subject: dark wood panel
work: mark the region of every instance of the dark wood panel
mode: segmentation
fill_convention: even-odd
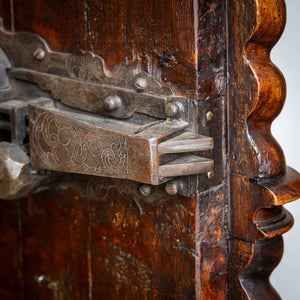
[[[17,201],[10,202],[1,200],[0,205],[1,216],[0,217],[0,299],[22,299],[22,259],[22,254],[21,239],[19,230],[20,226],[19,221],[19,202]]]
[[[90,206],[91,220],[91,242],[93,285],[93,295],[99,299],[144,299],[148,298],[161,299],[195,299],[195,223],[194,218],[196,199],[178,198],[173,197],[162,203],[147,205],[138,202],[130,197],[119,199],[111,189],[103,199],[92,201]]]
[[[12,5],[11,7],[12,0],[4,0],[0,1],[0,17],[2,18],[3,22],[4,28],[8,30],[12,30],[12,21],[11,17],[12,15],[11,10],[12,12]]]
[[[24,286],[25,284],[24,297],[27,299],[88,299],[89,287],[89,270],[88,265],[89,255],[88,251],[89,243],[88,210],[88,203],[73,193],[48,191],[26,199],[22,200],[22,235],[24,270]]]
[[[226,299],[228,290],[228,258],[227,239],[228,233],[227,214],[226,207],[228,199],[227,198],[227,186],[224,184],[202,193],[198,197],[196,215],[196,291],[198,298],[196,299],[210,299],[219,300]]]
[[[157,1],[150,1],[128,0],[127,21],[126,46],[128,58],[136,56],[140,57],[143,62],[143,68],[162,82],[177,87],[177,93],[183,93],[191,96],[195,95],[196,74],[195,57],[195,43],[194,18],[193,1],[189,0],[184,2],[179,0]]]
[[[143,204],[128,196],[118,197],[115,191],[108,188],[104,194],[89,201],[67,192],[48,192],[30,197],[22,202],[22,211],[24,255],[25,295],[31,299],[84,299],[88,297],[95,299],[135,299],[144,298],[183,299],[204,298],[223,299],[227,292],[227,262],[226,191],[228,187],[224,184],[208,192],[189,198],[173,197],[162,203]],[[92,51],[104,57],[110,69],[121,62],[141,58],[143,69],[174,89],[177,94],[182,94],[201,100],[216,99],[207,109],[218,107],[219,112],[213,113],[224,122],[226,114],[225,45],[225,9],[223,0],[205,1],[182,0],[155,1],[121,0],[103,1],[57,1],[15,1],[15,30],[34,32],[43,36],[53,50],[71,52],[78,48]],[[225,152],[225,133],[223,128],[217,140],[221,147],[215,150],[218,156],[216,177],[219,185],[223,181],[226,168],[219,166],[224,163],[219,154]],[[206,125],[204,108],[198,121]],[[222,127],[220,123],[215,123],[213,128]]]
[[[40,34],[46,39],[53,50],[71,52],[78,48],[90,50],[104,58],[110,70],[116,65],[126,61],[131,61],[139,57],[143,62],[143,69],[163,82],[176,86],[177,93],[195,96],[196,80],[195,49],[194,14],[193,0],[185,2],[178,0],[159,2],[161,1],[136,1],[132,0],[122,1],[117,0],[111,1],[66,1],[62,2],[56,1],[46,1],[34,0],[29,3],[24,1],[16,1],[14,8],[16,17],[15,26],[17,31],[30,31]]]
[[[15,31],[25,31],[37,33],[46,39],[51,49],[59,51],[71,52],[78,48],[87,50],[87,26],[86,19],[87,21],[86,9],[83,1],[78,1],[68,0],[64,1],[56,0],[50,1],[33,0],[29,1],[14,1]]]
[[[195,23],[195,27],[196,47],[195,51],[196,59],[196,74],[197,78],[196,85],[197,91],[196,95],[199,100],[212,100],[217,97],[218,99],[225,95],[226,91],[226,69],[225,65],[226,53],[225,35],[226,27],[226,12],[225,1],[217,0],[212,1],[194,1]]]

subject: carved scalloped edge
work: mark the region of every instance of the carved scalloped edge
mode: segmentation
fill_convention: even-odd
[[[239,246],[243,247],[248,248],[248,253],[251,253],[247,264],[240,274],[239,277],[239,281],[243,289],[246,294],[248,299],[255,300],[262,299],[266,300],[270,299],[274,300],[276,299],[280,300],[280,297],[269,281],[269,278],[272,272],[280,262],[283,252],[283,241],[281,236],[276,237],[266,241],[255,243],[257,244],[248,244],[241,240]]]
[[[264,206],[257,209],[254,216],[254,222],[258,230],[263,234],[265,238],[272,238],[276,236],[281,235],[288,231],[292,227],[294,222],[292,216],[282,205],[286,204],[299,198],[300,196],[300,174],[289,166],[286,173],[280,179],[262,183],[258,183],[258,184],[262,190],[262,197],[261,201]],[[265,213],[265,217],[262,219],[259,217]]]
[[[261,190],[261,194],[257,194],[258,198],[251,204],[253,211],[249,214],[257,229],[257,239],[249,243],[242,240],[237,242],[241,244],[248,244],[248,251],[238,250],[241,256],[248,262],[245,266],[241,264],[238,279],[248,299],[281,299],[269,282],[269,276],[281,259],[283,246],[281,235],[289,230],[293,225],[293,216],[281,206],[300,197],[300,175],[291,168],[286,169],[284,154],[280,146],[271,134],[271,123],[279,114],[284,104],[286,95],[286,85],[285,80],[281,72],[272,62],[270,58],[270,52],[281,36],[285,26],[286,18],[286,8],[284,0],[252,0],[255,10],[255,23],[252,32],[245,45],[244,53],[246,62],[251,70],[251,95],[249,111],[246,121],[247,134],[255,161],[255,166],[252,175]],[[245,238],[250,237],[245,234]]]
[[[286,204],[295,200],[300,197],[300,174],[291,167],[287,167],[287,170],[284,176],[282,176],[279,180],[263,183],[258,184],[265,190],[263,190],[265,201],[269,203],[270,205],[279,206]]]
[[[256,161],[256,172],[253,176],[262,190],[262,199],[257,199],[253,220],[256,224],[258,229],[267,238],[282,234],[290,229],[293,224],[293,217],[286,211],[281,217],[273,212],[274,219],[271,223],[267,212],[265,223],[261,220],[257,223],[257,213],[261,210],[279,206],[297,199],[300,197],[300,175],[294,170],[290,168],[286,168],[284,155],[281,148],[271,134],[270,127],[272,122],[280,112],[283,106],[286,95],[286,86],[284,77],[277,67],[271,61],[270,56],[270,52],[281,36],[285,26],[286,18],[286,8],[284,0],[253,0],[255,11],[255,23],[252,32],[245,45],[245,53],[248,64],[252,72],[251,85],[251,106],[249,110],[247,121],[247,129],[248,137],[253,148]]]
[[[255,0],[256,8],[256,24],[254,29],[246,44],[245,53],[250,68],[253,74],[251,95],[252,101],[252,106],[248,115],[247,122],[248,137],[253,148],[256,161],[256,172],[255,177],[262,178],[277,176],[285,173],[285,159],[282,149],[272,135],[270,129],[271,123],[281,111],[286,97],[286,87],[285,80],[281,72],[270,60],[270,51],[279,39],[285,27],[286,15],[286,9],[284,0],[273,0],[269,1],[261,0]]]

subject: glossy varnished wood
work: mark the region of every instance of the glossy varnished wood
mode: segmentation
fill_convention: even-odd
[[[6,202],[0,201],[1,213],[0,224],[1,228],[0,241],[0,262],[1,266],[0,278],[1,282],[0,289],[0,295],[2,299],[21,299],[22,295],[23,279],[22,250],[21,236],[20,229],[21,225],[19,220],[20,212],[19,202]]]
[[[23,262],[22,289],[25,298],[63,299],[137,299],[141,298],[188,299],[201,298],[225,299],[227,291],[228,262],[226,214],[227,190],[224,161],[220,155],[225,151],[225,131],[219,131],[220,125],[219,121],[212,124],[204,133],[218,135],[216,148],[212,153],[217,153],[218,161],[214,180],[208,181],[205,174],[199,179],[205,183],[199,190],[207,189],[217,184],[213,189],[189,198],[175,197],[150,204],[142,204],[108,186],[106,191],[96,197],[79,197],[72,188],[65,192],[51,191],[22,200],[19,220],[22,230],[22,247],[21,254]],[[103,57],[109,69],[123,62],[130,62],[139,57],[142,61],[142,69],[164,84],[170,86],[176,95],[182,95],[201,100],[208,100],[211,96],[215,102],[195,106],[194,110],[201,110],[201,127],[207,127],[205,116],[207,110],[213,110],[215,120],[221,120],[226,115],[225,44],[225,1],[218,0],[208,3],[204,1],[89,1],[29,1],[14,1],[14,26],[16,31],[26,31],[36,33],[45,38],[53,51],[72,52],[78,48],[91,51]]]
[[[271,123],[280,112],[285,100],[286,88],[283,76],[270,59],[270,51],[282,34],[285,25],[286,11],[284,0],[274,0],[268,1],[263,0],[245,2],[229,1],[228,13],[229,35],[228,69],[230,74],[229,88],[229,153],[231,170],[230,181],[230,220],[232,238],[229,243],[231,255],[230,270],[230,283],[232,292],[231,299],[281,299],[269,283],[269,275],[280,261],[282,254],[282,242],[280,236],[291,228],[293,224],[293,218],[281,205],[298,198],[300,190],[299,185],[300,175],[292,170],[286,168],[284,156],[280,147],[270,132]],[[259,264],[267,266],[259,271]]]
[[[281,235],[291,228],[294,219],[281,205],[300,197],[300,178],[297,172],[286,167],[283,152],[270,133],[270,125],[283,106],[286,90],[283,76],[270,60],[270,51],[279,39],[284,27],[286,10],[284,0],[263,0],[239,1],[235,0],[189,1],[171,0],[165,1],[112,0],[62,1],[15,1],[2,1],[0,7],[6,28],[36,33],[44,37],[53,51],[72,52],[78,48],[90,51],[103,57],[111,71],[118,64],[140,58],[142,62],[142,69],[173,90],[176,95],[182,95],[199,101],[193,102],[193,130],[214,138],[214,149],[208,149],[204,155],[215,159],[215,172],[208,181],[207,174],[198,176],[197,194],[191,197],[165,196],[155,200],[141,201],[117,183],[107,179],[100,183],[92,184],[93,179],[80,177],[70,180],[65,176],[50,190],[18,201],[0,202],[1,241],[5,247],[0,247],[0,263],[6,265],[0,271],[0,298],[19,299],[163,299],[280,299],[269,283],[269,275],[281,259],[283,247]],[[211,119],[206,118],[209,111]]]

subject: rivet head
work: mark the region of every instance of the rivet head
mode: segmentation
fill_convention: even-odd
[[[44,59],[46,55],[45,51],[41,48],[39,48],[35,50],[34,52],[34,56],[37,60],[41,60],[40,61]]]
[[[141,194],[142,195],[146,197],[151,195],[152,191],[152,187],[149,185],[143,184],[145,185],[141,185],[139,189]]]
[[[210,111],[209,110],[206,114],[206,120],[208,121],[212,121],[213,117],[213,113]]]
[[[39,275],[35,277],[36,281],[40,284],[42,285],[46,283],[47,279],[46,279],[45,275]]]
[[[169,103],[166,105],[165,112],[168,117],[176,117],[180,115],[183,111],[183,107],[181,103],[179,102],[171,102],[173,103]]]
[[[104,105],[105,109],[109,111],[113,111],[116,110],[122,106],[122,101],[120,97],[116,95],[108,97],[104,100]]]
[[[135,86],[138,91],[142,91],[146,89],[147,85],[147,83],[146,79],[142,77],[138,77],[135,81]]]
[[[208,172],[207,175],[208,179],[213,179],[214,177],[214,172],[212,171]]]
[[[182,182],[179,180],[172,180],[168,182],[167,182],[165,186],[165,190],[169,196],[170,194],[171,196],[176,195],[182,190],[183,186]]]

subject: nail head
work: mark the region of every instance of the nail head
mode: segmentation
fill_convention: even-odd
[[[182,182],[177,180],[172,180],[168,182],[167,182],[165,186],[165,190],[167,193],[169,195],[174,196],[172,195],[177,195],[182,189]]]
[[[40,61],[44,59],[46,55],[45,51],[41,48],[37,48],[39,49],[36,49],[34,53],[34,57],[38,60],[40,60]]]
[[[116,110],[122,106],[122,101],[120,97],[116,95],[108,97],[104,100],[104,105],[105,109],[109,111],[113,111]]]
[[[152,187],[149,185],[141,185],[139,189],[141,194],[146,197],[151,195],[152,191]]]
[[[181,103],[177,102],[171,102],[173,103],[169,103],[166,105],[165,112],[168,117],[174,117],[179,116],[182,111],[183,111],[183,107]]]
[[[147,83],[146,79],[142,77],[138,77],[135,82],[135,86],[138,91],[142,91],[146,89],[147,85]]]
[[[210,111],[209,110],[206,114],[206,120],[208,121],[212,121],[213,117],[213,113]]]

